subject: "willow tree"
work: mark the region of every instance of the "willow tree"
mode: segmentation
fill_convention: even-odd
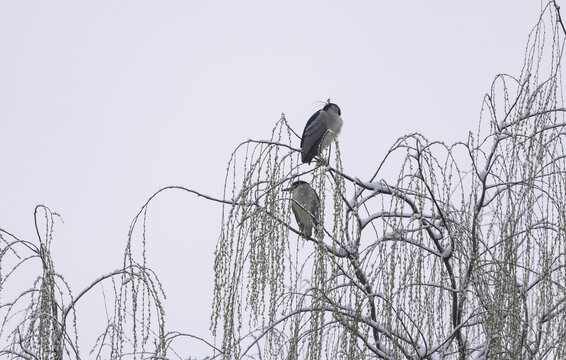
[[[36,206],[34,213],[34,222],[37,239],[23,239],[5,230],[0,228],[0,291],[1,296],[0,311],[0,358],[17,359],[82,359],[85,353],[96,359],[165,357],[173,339],[183,335],[177,332],[165,332],[163,300],[165,296],[160,281],[147,264],[145,234],[145,227],[147,207],[147,202],[132,223],[124,253],[123,263],[115,270],[98,277],[78,293],[73,292],[64,275],[57,271],[51,252],[51,245],[54,239],[55,224],[61,217],[43,205]],[[77,313],[90,313],[92,309],[82,306],[84,300],[103,284],[107,283],[104,305],[106,309],[107,323],[100,329],[100,334],[89,349],[81,351],[79,345],[79,325]],[[136,241],[140,236],[143,241]]]
[[[283,117],[277,122],[270,140],[244,142],[233,152],[227,170],[221,235],[216,249],[212,327],[219,349],[214,356],[226,359],[291,359],[510,358],[517,359],[566,358],[566,131],[561,84],[561,63],[565,32],[556,3],[549,2],[529,36],[522,71],[518,76],[498,75],[484,99],[477,129],[455,144],[429,140],[419,133],[398,138],[379,163],[372,177],[365,180],[343,172],[338,142],[311,167],[299,163],[298,137]],[[290,198],[281,189],[297,179],[309,181],[321,198],[323,219],[315,235],[307,239],[302,238],[290,214]]]
[[[566,32],[556,2],[549,1],[529,36],[522,71],[518,76],[498,75],[484,100],[477,129],[460,142],[449,145],[414,133],[397,139],[380,162],[369,180],[344,173],[337,141],[312,167],[300,164],[300,150],[293,145],[299,141],[283,115],[274,127],[270,140],[244,142],[233,152],[227,168],[224,199],[206,198],[223,204],[222,228],[216,252],[212,328],[217,347],[211,345],[212,359],[361,359],[372,358],[527,359],[566,358],[566,124],[561,85],[561,62]],[[98,358],[166,358],[176,355],[171,344],[183,337],[201,338],[166,329],[162,301],[165,295],[147,261],[145,228],[149,204],[161,192],[174,189],[202,195],[191,189],[173,186],[161,189],[148,199],[132,222],[122,263],[114,270],[98,278],[80,292],[73,292],[54,264],[50,248],[58,215],[45,206],[37,206],[34,216],[37,239],[22,239],[0,228],[0,356],[8,358],[41,359],[83,358],[84,351],[79,351],[77,316],[84,298],[102,283],[109,283],[107,321],[88,356]],[[309,181],[320,195],[322,219],[312,237],[303,238],[290,213],[291,201],[281,188],[298,179]],[[29,267],[34,275],[29,283],[18,276]]]

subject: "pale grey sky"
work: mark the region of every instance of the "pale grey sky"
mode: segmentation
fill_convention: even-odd
[[[340,140],[345,171],[362,179],[369,176],[397,136],[419,131],[429,138],[452,142],[465,139],[468,131],[476,129],[482,98],[497,73],[519,74],[528,33],[537,19],[540,7],[537,1],[312,1],[295,1],[273,4],[263,1],[0,1],[0,226],[25,239],[34,240],[33,211],[35,204],[44,204],[62,215],[65,223],[56,225],[53,248],[56,267],[77,293],[98,276],[120,267],[130,222],[146,199],[156,190],[167,185],[180,185],[221,197],[227,160],[236,145],[249,138],[266,139],[282,111],[299,134],[318,103],[330,98],[341,107],[344,123]],[[168,328],[207,337],[211,301],[213,252],[220,229],[220,206],[182,193],[171,192],[160,197],[150,206],[149,237],[149,261],[165,284]],[[104,327],[103,306],[97,290],[93,300],[79,304],[79,321],[94,325],[81,329],[83,355]],[[187,343],[183,355],[204,356],[201,348]]]

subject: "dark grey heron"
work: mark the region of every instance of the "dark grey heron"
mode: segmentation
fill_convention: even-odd
[[[312,187],[307,182],[298,180],[292,183],[290,187],[282,190],[291,192],[292,204],[292,210],[299,227],[302,236],[308,238],[312,236],[312,229],[319,223],[320,201],[318,196]]]
[[[341,110],[335,103],[328,102],[324,107],[313,114],[309,119],[306,125],[301,139],[302,163],[306,163],[310,164],[313,158],[321,153],[323,149],[329,145],[336,137],[340,131],[343,123],[341,116]]]

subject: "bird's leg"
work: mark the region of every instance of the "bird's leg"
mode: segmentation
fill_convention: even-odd
[[[328,150],[328,155],[326,159],[324,157],[323,151],[321,151],[317,159],[317,162],[319,166],[329,166],[330,162],[331,146],[332,145],[329,145]]]
[[[329,166],[330,154],[331,149],[329,146],[328,151],[329,151],[328,156],[325,160],[324,155],[324,150],[321,149],[317,157],[317,165],[320,166]]]
[[[301,227],[301,224],[298,224],[299,226],[299,236],[304,238],[305,236],[304,230],[302,225]]]
[[[327,166],[328,164],[326,160],[326,158],[325,160],[322,156],[318,158],[317,161],[318,166]]]

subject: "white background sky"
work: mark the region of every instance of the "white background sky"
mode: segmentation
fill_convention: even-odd
[[[282,111],[298,133],[320,102],[330,98],[341,107],[344,123],[340,140],[345,171],[362,179],[369,177],[391,144],[404,133],[421,132],[429,138],[452,142],[465,139],[469,130],[476,130],[482,99],[496,73],[519,74],[528,33],[538,18],[540,6],[537,1],[285,1],[274,5],[264,1],[0,1],[0,227],[25,239],[34,240],[33,211],[36,204],[44,204],[62,215],[64,223],[56,226],[53,248],[55,265],[77,293],[98,276],[120,267],[129,225],[139,208],[154,191],[166,185],[180,185],[221,197],[226,164],[235,145],[249,138],[266,139]],[[160,196],[150,207],[149,236],[149,261],[165,285],[168,328],[209,337],[208,330],[213,279],[213,252],[220,229],[220,206],[176,191]],[[93,318],[94,310],[103,306],[99,299],[79,305],[79,320],[102,333],[105,319]],[[93,329],[83,329],[83,355],[88,354]],[[183,355],[203,356],[201,349],[189,343]]]

